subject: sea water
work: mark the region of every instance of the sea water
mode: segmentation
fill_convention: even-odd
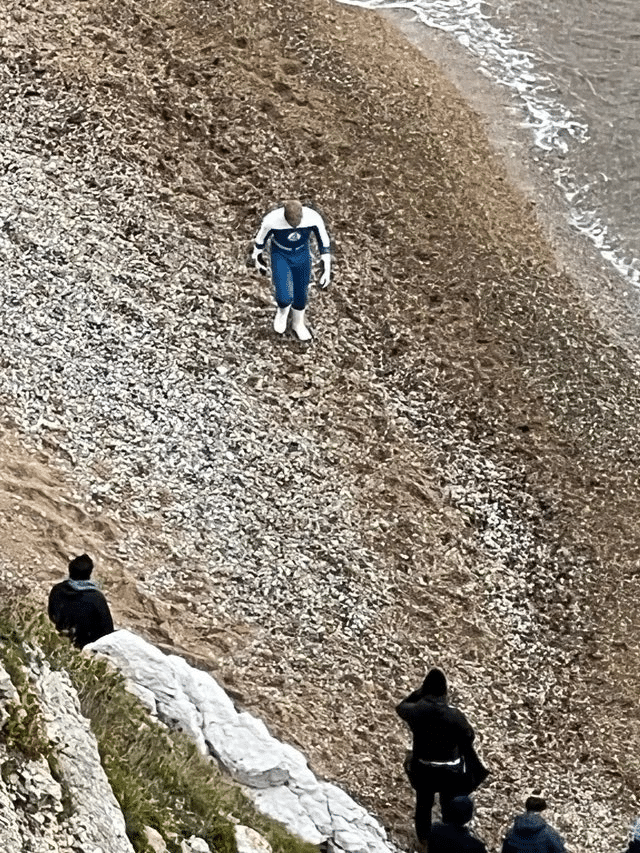
[[[340,0],[349,5],[412,10],[419,22],[448,33],[476,57],[478,70],[510,90],[539,157],[567,200],[567,214],[574,229],[586,235],[611,265],[629,281],[640,285],[640,207],[635,194],[640,191],[640,0],[434,0]]]

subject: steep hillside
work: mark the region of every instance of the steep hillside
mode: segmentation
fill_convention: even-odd
[[[41,614],[14,600],[0,607],[0,800],[2,807],[0,842],[3,853],[98,851],[105,853],[239,853],[310,853],[317,848],[288,833],[283,826],[257,812],[243,791],[221,772],[216,763],[201,753],[187,735],[159,720],[133,694],[136,688],[105,661],[77,651],[59,637]]]
[[[1,96],[7,124],[2,143],[2,399],[7,425],[0,506],[7,543],[2,576],[5,586],[45,590],[73,552],[93,551],[117,618],[213,669],[240,700],[308,754],[318,772],[345,785],[380,816],[402,844],[411,839],[412,798],[400,766],[407,740],[392,709],[434,662],[444,667],[480,738],[481,752],[494,773],[477,798],[480,831],[494,844],[529,787],[544,786],[557,809],[553,818],[576,850],[604,851],[619,842],[637,802],[638,613],[628,605],[638,596],[638,384],[635,356],[622,347],[579,282],[561,274],[524,197],[514,190],[475,117],[437,71],[374,15],[320,1],[286,5],[259,1],[44,0],[35,7],[7,3],[11,26],[3,35]],[[312,293],[309,317],[316,338],[309,347],[273,338],[269,286],[245,267],[247,252],[263,211],[291,194],[318,205],[335,240],[335,281],[328,293]]]

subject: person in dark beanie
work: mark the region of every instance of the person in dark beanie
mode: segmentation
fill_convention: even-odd
[[[438,793],[443,820],[447,821],[446,806],[458,795],[471,793],[486,777],[488,773],[473,750],[474,731],[462,712],[447,703],[447,680],[441,669],[433,668],[428,673],[422,685],[399,704],[396,709],[397,713],[408,725],[413,735],[413,749],[405,761],[405,768],[410,782],[416,793],[415,826],[419,846],[425,846],[431,827],[431,815],[436,793]]]
[[[90,578],[94,565],[92,559],[85,553],[69,561],[69,578],[55,585],[50,591],[48,603],[48,614],[58,631],[69,636],[74,645],[80,648],[114,631],[114,627],[110,611],[104,595]]]
[[[565,853],[566,848],[563,840],[560,835],[547,824],[540,814],[547,806],[546,802],[541,796],[529,796],[525,804],[526,813],[516,817],[512,826],[505,836],[502,847],[502,853]]]
[[[434,824],[428,836],[428,853],[487,853],[487,846],[465,826],[471,819],[473,815],[473,801],[466,795],[462,795],[453,798],[447,808],[447,816],[444,822]]]

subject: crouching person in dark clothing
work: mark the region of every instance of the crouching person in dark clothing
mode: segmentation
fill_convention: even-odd
[[[566,849],[564,842],[560,835],[547,824],[540,814],[546,807],[546,801],[538,796],[531,796],[526,801],[525,805],[526,813],[515,818],[513,825],[504,838],[502,849],[502,853],[565,853]]]
[[[473,804],[469,796],[464,795],[454,797],[448,805],[446,812],[447,816],[445,822],[434,824],[428,837],[428,853],[487,853],[487,846],[464,825],[471,820],[473,813]]]
[[[69,564],[69,578],[55,585],[50,591],[48,603],[48,615],[59,632],[67,634],[75,646],[81,648],[105,635],[115,631],[110,611],[104,595],[90,579],[94,563],[88,555],[84,554],[71,560]]]
[[[448,821],[447,807],[454,797],[472,792],[487,777],[488,771],[481,763],[473,749],[474,731],[462,712],[447,703],[447,682],[444,673],[438,669],[431,669],[420,687],[400,703],[396,709],[399,716],[407,723],[413,734],[413,750],[404,765],[410,782],[416,793],[415,827],[419,846],[425,847],[431,827],[431,814],[436,792],[438,793],[443,820]]]

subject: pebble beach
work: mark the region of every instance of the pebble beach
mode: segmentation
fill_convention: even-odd
[[[403,849],[411,845],[413,797],[401,767],[409,739],[393,709],[434,664],[447,671],[456,700],[478,731],[478,750],[493,773],[476,796],[476,829],[494,850],[527,794],[540,787],[550,800],[549,818],[577,853],[620,849],[639,806],[638,615],[638,382],[634,303],[565,237],[549,202],[536,201],[490,138],[486,120],[387,17],[319,0],[288,6],[266,2],[203,0],[46,0],[32,7],[6,0],[0,79],[3,131],[0,147],[0,392],[3,412],[0,463],[1,590],[39,601],[75,553],[90,552],[117,622],[214,673],[240,705],[263,717],[272,732],[302,749],[317,774],[340,785],[375,814]],[[334,280],[328,292],[312,288],[307,318],[315,337],[309,345],[272,332],[273,303],[268,283],[246,265],[262,214],[291,195],[318,206],[334,240]]]

